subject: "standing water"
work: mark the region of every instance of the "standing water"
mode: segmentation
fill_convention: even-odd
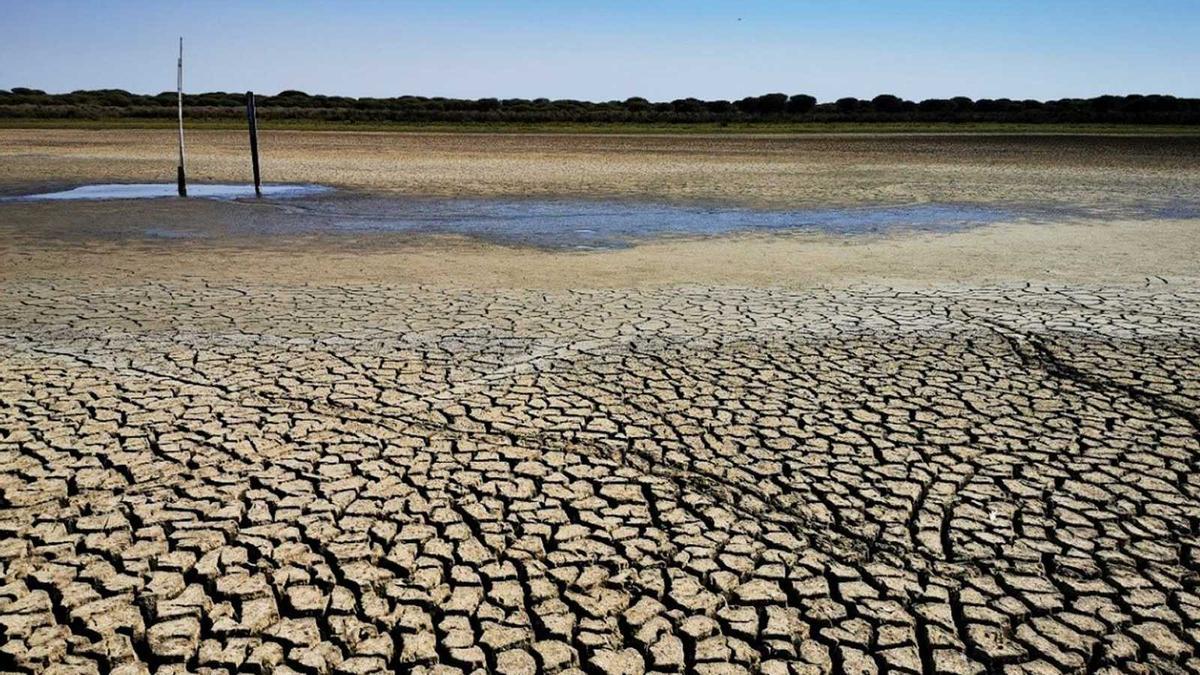
[[[288,235],[387,233],[426,235],[448,234],[466,236],[506,244],[559,249],[598,249],[626,247],[650,238],[669,236],[716,236],[733,233],[802,231],[843,235],[880,234],[900,231],[947,232],[985,225],[1018,222],[1052,222],[1077,218],[1108,219],[1117,215],[1058,205],[1010,204],[923,203],[757,209],[738,206],[608,199],[450,198],[353,193],[310,184],[263,185],[264,199],[254,199],[254,187],[240,184],[191,184],[189,195],[227,203],[215,215],[200,209],[198,200],[177,200],[171,184],[105,184],[83,186],[68,190],[6,198],[6,202],[152,200],[176,204],[173,208],[149,211],[136,220],[154,219],[154,236],[168,236],[174,226],[181,230],[175,236],[203,236],[203,218],[213,217],[226,225],[223,234]],[[1144,208],[1141,214],[1119,214],[1124,217],[1183,218],[1200,216],[1200,203],[1189,201]],[[115,217],[136,218],[139,209],[131,203]],[[191,220],[192,229],[179,227],[182,220]]]

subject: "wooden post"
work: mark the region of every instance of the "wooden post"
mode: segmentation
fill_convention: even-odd
[[[177,85],[178,119],[179,161],[177,175],[177,186],[179,197],[187,197],[185,166],[184,133],[183,128],[183,102],[182,98],[183,70],[182,60],[183,52],[183,37],[179,39],[179,56],[177,64]]]
[[[251,153],[255,193],[260,199],[262,195],[261,188],[260,171],[257,134],[255,97],[252,91],[248,91],[246,95],[247,99],[246,108],[246,112],[248,121]]]

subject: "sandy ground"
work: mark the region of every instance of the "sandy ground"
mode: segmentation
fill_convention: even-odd
[[[768,206],[826,203],[1013,200],[1113,205],[1193,192],[1200,182],[1200,138],[1114,137],[896,136],[699,136],[636,136],[413,134],[267,131],[262,134],[263,171],[266,181],[324,183],[346,187],[437,195],[634,195],[658,198],[713,199]],[[175,175],[175,138],[170,131],[0,130],[0,184],[100,180],[172,182]],[[201,131],[188,134],[189,176],[194,181],[249,181],[247,137],[235,132]]]
[[[1111,207],[1116,217],[1094,222],[996,226],[952,234],[859,238],[765,236],[660,242],[607,253],[554,253],[447,238],[344,237],[159,240],[103,234],[122,205],[0,205],[0,671],[70,672],[781,673],[1200,672],[1200,275],[1196,221],[1121,218],[1132,203],[1169,201],[1197,187],[1197,154],[1188,142],[1128,139],[669,139],[274,134],[268,136],[272,177],[412,192],[616,194],[784,205],[885,199],[981,201],[1025,198]],[[0,179],[5,189],[76,181],[158,179],[172,168],[159,133],[0,131]],[[193,176],[227,180],[239,177],[237,135],[194,133]],[[135,217],[220,219],[221,206],[167,202]]]

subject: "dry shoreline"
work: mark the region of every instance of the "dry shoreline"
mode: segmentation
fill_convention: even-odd
[[[235,247],[175,241],[134,245],[117,242],[30,247],[10,244],[0,251],[0,281],[80,277],[113,284],[133,280],[166,280],[185,277],[219,279],[233,282],[323,285],[379,283],[489,288],[605,288],[697,284],[792,287],[835,286],[861,284],[1016,283],[1032,280],[1060,283],[1140,283],[1155,277],[1200,282],[1196,240],[1198,225],[1193,220],[1045,226],[1028,224],[995,225],[965,233],[867,238],[748,236],[657,242],[617,251],[568,253],[492,245],[455,237],[408,239],[383,243],[360,240],[334,243],[320,239]]]

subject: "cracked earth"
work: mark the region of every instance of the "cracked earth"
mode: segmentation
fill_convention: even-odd
[[[4,284],[0,317],[0,670],[64,672],[640,672],[769,673],[1200,672],[1200,548],[1200,287],[1154,281],[1140,287],[999,285],[792,291],[722,287],[576,291],[464,290],[377,285],[237,287],[186,281],[112,286],[29,280]]]

